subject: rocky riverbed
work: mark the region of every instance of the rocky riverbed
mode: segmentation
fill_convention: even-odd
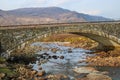
[[[119,60],[120,58],[119,51],[120,53],[119,49],[118,49],[114,51],[103,52],[105,51],[97,52],[93,52],[87,49],[91,49],[96,47],[97,45],[98,47],[98,43],[94,42],[94,41],[87,38],[76,35],[65,34],[61,34],[59,35],[54,35],[43,39],[36,42],[32,42],[30,45],[26,45],[23,49],[18,49],[14,51],[8,59],[3,59],[5,58],[0,57],[0,80],[118,80],[120,79],[119,74],[120,73],[119,68],[120,65]],[[107,68],[103,67],[97,67],[100,66],[107,66]],[[41,41],[46,41],[43,43],[41,43]],[[113,67],[108,67],[108,66],[112,66]],[[117,68],[114,67],[116,66]]]
[[[87,56],[94,56],[90,54],[86,54],[86,53],[90,53],[91,51],[78,48],[66,47],[57,42],[57,43],[46,43],[35,42],[37,43],[32,43],[30,47],[35,48],[39,51],[34,55],[29,53],[29,55],[24,53],[24,57],[23,54],[19,55],[15,54],[11,56],[11,58],[6,61],[4,59],[3,62],[6,62],[2,65],[1,66],[1,71],[0,78],[3,80],[82,80],[100,80],[102,75],[102,79],[109,80],[111,80],[111,78],[106,75],[110,73],[102,71],[102,72],[95,70],[95,68],[89,67],[87,67],[87,64],[83,61],[85,60]],[[97,77],[93,79],[94,76],[96,76]]]
[[[119,62],[120,58],[120,50],[118,49],[117,49],[113,51],[104,52],[104,51],[93,53],[97,56],[87,57],[86,62],[90,64],[88,65],[97,66],[107,66],[116,67],[120,67],[120,60]]]

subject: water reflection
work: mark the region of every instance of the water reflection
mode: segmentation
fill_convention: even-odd
[[[38,70],[39,67],[40,66],[48,73],[46,74],[63,74],[68,76],[71,80],[74,79],[74,75],[75,77],[73,70],[72,70],[73,68],[86,65],[86,63],[85,62],[79,63],[79,61],[85,60],[86,56],[90,55],[89,56],[91,55],[87,54],[86,53],[86,52],[90,52],[92,51],[82,49],[80,48],[75,48],[62,46],[55,43],[33,43],[32,46],[42,46],[44,49],[38,52],[37,53],[37,54],[42,55],[46,58],[43,59],[39,57],[35,64],[32,65],[34,65],[34,69]],[[57,50],[55,53],[51,50],[54,48],[58,49]],[[41,64],[42,65],[37,65],[40,63],[38,62],[45,62]],[[54,55],[54,58],[49,58],[47,57],[49,56],[53,57]],[[63,56],[65,57],[61,59],[60,57]],[[45,54],[44,56],[45,53],[49,55],[47,56]],[[46,62],[43,61],[47,60]],[[48,49],[45,49],[46,48]]]
[[[67,75],[70,79],[71,80],[75,80],[76,77],[81,77],[85,75],[83,74],[82,76],[81,74],[76,76],[76,73],[73,72],[73,68],[82,66],[86,66],[87,64],[84,62],[80,63],[78,62],[86,59],[86,56],[95,56],[91,54],[85,54],[92,51],[82,49],[80,48],[75,48],[62,46],[58,44],[54,43],[40,43],[36,42],[38,43],[34,43],[30,46],[41,46],[43,49],[35,54],[39,54],[41,56],[38,56],[38,59],[35,64],[31,64],[35,67],[32,68],[38,71],[40,71],[39,69],[40,65],[46,73],[47,71],[47,74],[62,74]],[[107,71],[109,72],[109,76],[112,77],[112,80],[120,80],[120,75],[119,77],[120,71],[120,67],[97,67],[96,66],[97,70],[102,71]],[[55,52],[53,52],[52,49],[55,48],[58,50]],[[64,56],[63,58],[59,58],[62,56]],[[72,49],[71,50],[71,51],[68,50]]]

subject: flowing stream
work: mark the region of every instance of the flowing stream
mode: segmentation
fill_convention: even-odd
[[[42,67],[42,70],[46,70],[44,71],[48,74],[46,75],[53,74],[63,74],[69,77],[70,80],[75,80],[75,78],[79,78],[83,76],[81,75],[79,75],[72,70],[75,68],[85,66],[88,64],[82,61],[85,60],[87,56],[95,56],[92,54],[86,54],[90,52],[91,52],[91,51],[79,48],[66,47],[61,45],[60,44],[62,43],[57,44],[59,43],[49,43],[41,42],[37,42],[35,43],[34,43],[30,46],[42,46],[42,50],[36,53],[36,54],[40,55],[37,58],[37,60],[35,64],[30,64],[33,65],[33,69],[37,70],[38,71],[42,71],[38,68]],[[114,80],[119,80],[120,78],[118,75],[120,73],[120,69],[118,72],[117,70],[118,74],[115,74],[115,72],[114,73],[114,75],[112,75],[112,71],[110,75],[113,79]],[[102,67],[95,67],[98,69],[102,71],[106,71],[110,72],[112,68],[110,68],[109,66],[108,68]],[[116,72],[117,68],[114,68],[113,68],[114,69],[115,69]]]

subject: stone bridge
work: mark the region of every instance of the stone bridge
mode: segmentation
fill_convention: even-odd
[[[120,47],[120,22],[94,22],[90,23],[90,22],[85,23],[87,22],[81,23],[77,22],[75,23],[57,23],[45,24],[41,24],[25,25],[18,25],[4,26],[0,26],[0,53],[4,52],[5,51],[10,52],[17,48],[21,48],[22,47],[26,45],[24,44],[27,44],[29,40],[33,39],[34,40],[38,38],[41,38],[46,37],[55,33],[69,33],[82,35],[90,38],[100,43],[104,49],[108,50],[113,49],[116,47]]]

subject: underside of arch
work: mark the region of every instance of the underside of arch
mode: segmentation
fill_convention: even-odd
[[[90,33],[76,32],[70,32],[68,33],[75,34],[87,37],[99,43],[99,45],[95,48],[92,50],[98,50],[99,51],[103,50],[106,51],[113,50],[117,48],[120,48],[120,44],[119,44],[112,40],[108,38],[95,34]]]

